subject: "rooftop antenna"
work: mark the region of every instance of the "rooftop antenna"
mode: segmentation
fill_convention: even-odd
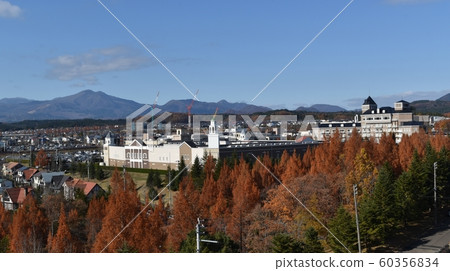
[[[190,105],[187,106],[188,114],[188,129],[190,129],[192,124],[191,121],[191,109],[196,98],[198,94],[199,90],[197,90],[194,96],[194,97],[191,102]]]

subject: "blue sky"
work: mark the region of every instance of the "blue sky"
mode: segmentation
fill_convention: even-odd
[[[450,91],[450,0],[356,0],[252,103],[276,108],[293,108],[320,103],[336,104],[349,109],[358,108],[366,96],[371,95],[379,105],[390,105],[397,100],[436,99]],[[107,7],[193,92],[199,89],[198,99],[202,101],[217,101],[225,99],[231,102],[250,102],[279,71],[328,23],[348,4],[350,0],[314,0],[280,1],[270,0],[238,1],[102,0]],[[60,1],[39,0],[0,0],[0,32],[2,36],[0,44],[0,98],[19,97],[42,100],[74,94],[87,88],[143,103],[152,103],[160,90],[159,104],[174,99],[191,99],[191,95],[95,0]]]

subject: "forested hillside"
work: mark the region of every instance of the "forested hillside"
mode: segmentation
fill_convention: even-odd
[[[402,248],[396,246],[395,241],[411,228],[416,227],[428,219],[432,225],[433,195],[433,163],[437,162],[437,190],[439,211],[447,211],[449,207],[450,189],[450,138],[442,134],[430,135],[423,132],[404,137],[398,146],[391,135],[384,135],[379,143],[362,139],[355,131],[347,142],[341,143],[338,133],[327,142],[313,149],[309,149],[303,156],[283,154],[280,160],[275,161],[266,156],[257,158],[245,157],[215,161],[209,156],[203,164],[198,161],[187,171],[173,172],[172,177],[179,175],[171,189],[178,190],[171,207],[160,198],[148,206],[139,201],[133,180],[116,170],[111,178],[110,191],[105,196],[88,201],[82,196],[73,201],[65,201],[61,195],[55,195],[38,198],[28,197],[24,205],[13,214],[0,207],[0,250],[16,252],[195,252],[195,228],[198,218],[203,219],[205,239],[219,240],[219,244],[202,244],[202,252],[336,252],[357,251],[353,185],[357,184],[362,246],[364,251],[382,250],[393,251]],[[153,197],[161,185],[158,176],[150,175],[148,184],[153,190]],[[317,220],[304,208],[303,204],[313,213]],[[330,233],[331,231],[343,244],[339,243]]]

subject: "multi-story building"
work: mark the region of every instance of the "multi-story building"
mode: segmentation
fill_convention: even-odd
[[[403,135],[410,135],[417,132],[427,121],[428,116],[422,116],[419,118],[413,114],[409,103],[403,100],[399,101],[394,104],[394,108],[390,107],[378,107],[374,100],[369,96],[364,102],[361,108],[362,111],[360,116],[356,115],[354,121],[346,121],[336,122],[322,121],[312,127],[312,132],[314,140],[325,140],[337,131],[339,131],[343,142],[351,135],[353,128],[364,138],[374,138],[377,143],[383,134],[391,133],[395,135],[396,142],[399,143]]]

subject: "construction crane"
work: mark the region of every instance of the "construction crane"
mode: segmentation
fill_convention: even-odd
[[[160,92],[158,91],[152,107],[152,110],[155,109],[159,96]],[[154,127],[152,126],[154,125],[153,122],[154,117],[152,113],[151,126],[152,132]]]
[[[191,118],[191,109],[196,98],[198,94],[199,90],[197,90],[194,96],[194,97],[191,102],[190,105],[187,106],[188,116],[188,129],[191,129],[191,123],[192,125]]]
[[[220,107],[217,107],[212,119],[213,120],[215,120],[215,118],[218,112],[219,108]]]

